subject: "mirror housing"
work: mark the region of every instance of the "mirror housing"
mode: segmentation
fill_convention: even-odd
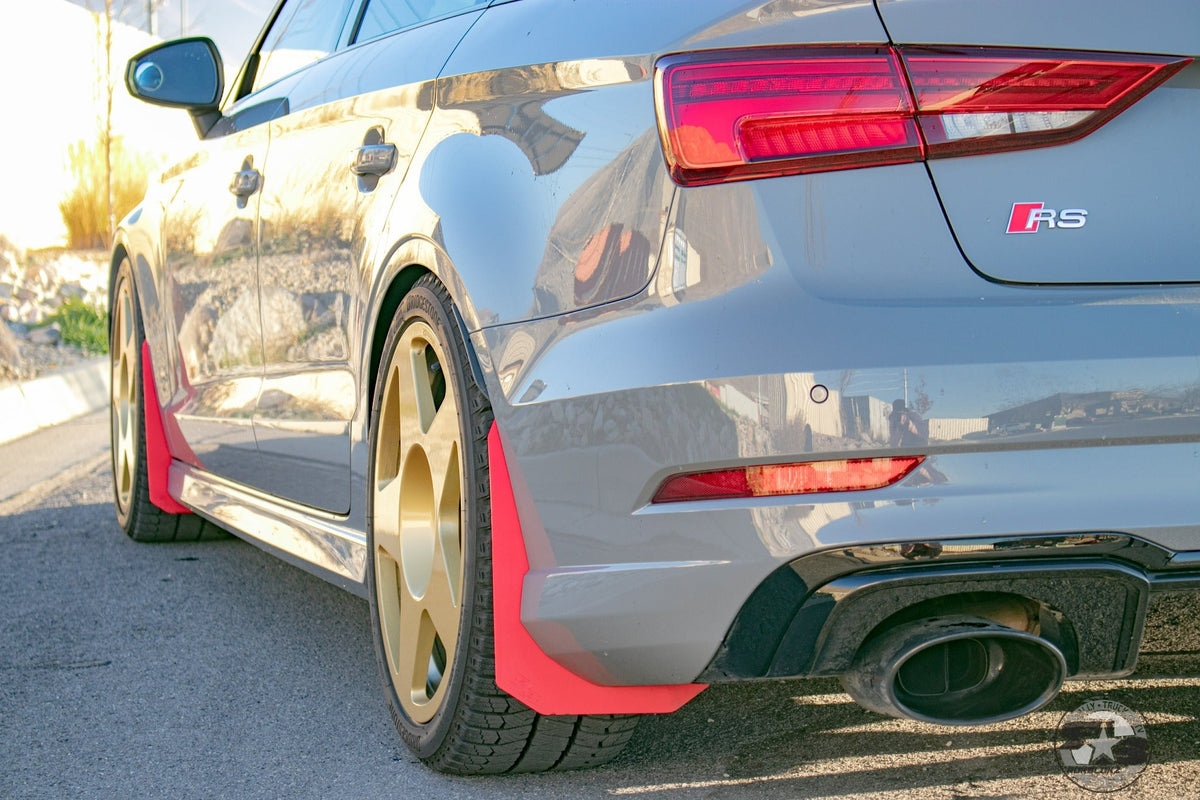
[[[132,96],[149,103],[162,106],[188,109],[199,134],[202,138],[220,117],[218,110],[223,90],[223,70],[220,55],[214,43],[206,37],[194,37],[166,42],[149,48],[132,57],[127,64],[125,75],[126,87]]]

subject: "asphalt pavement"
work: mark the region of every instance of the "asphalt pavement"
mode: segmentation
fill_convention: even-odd
[[[237,798],[613,798],[1089,798],[1101,796],[1078,787],[1062,774],[1054,747],[1062,717],[1093,698],[1122,703],[1142,716],[1151,758],[1135,784],[1108,797],[1195,798],[1200,779],[1200,678],[1200,655],[1195,640],[1197,609],[1184,604],[1155,637],[1162,645],[1130,680],[1071,685],[1048,709],[999,726],[954,729],[878,717],[853,705],[835,680],[712,687],[676,715],[644,718],[626,752],[610,766],[583,772],[495,778],[454,778],[431,773],[411,756],[395,734],[380,697],[364,602],[234,539],[175,545],[138,545],[116,527],[110,500],[106,416],[101,412],[0,447],[0,798]]]

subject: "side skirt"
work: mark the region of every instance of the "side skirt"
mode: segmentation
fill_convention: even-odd
[[[336,519],[322,517],[302,508],[266,497],[175,460],[169,470],[169,494],[201,515],[229,530],[237,536],[293,565],[365,598],[366,535]]]

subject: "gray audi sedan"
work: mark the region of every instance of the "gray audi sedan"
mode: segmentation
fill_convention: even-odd
[[[1200,156],[1200,3],[1072,0],[281,0],[227,91],[221,55],[207,38],[161,43],[130,60],[125,81],[135,97],[188,111],[201,141],[194,154],[167,169],[118,230],[111,268],[112,443],[116,514],[136,541],[187,540],[229,532],[367,598],[386,704],[403,739],[430,767],[459,774],[569,769],[615,757],[641,714],[671,712],[717,682],[838,675],[853,698],[871,711],[958,726],[1007,720],[1045,705],[1066,681],[1133,672],[1146,622],[1172,593],[1200,591]]]

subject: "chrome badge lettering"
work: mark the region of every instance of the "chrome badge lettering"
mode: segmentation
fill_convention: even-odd
[[[1006,233],[1010,234],[1019,233],[1038,233],[1044,223],[1047,229],[1075,229],[1085,226],[1088,212],[1083,209],[1064,209],[1060,211],[1045,208],[1044,203],[1026,203],[1013,203]]]

